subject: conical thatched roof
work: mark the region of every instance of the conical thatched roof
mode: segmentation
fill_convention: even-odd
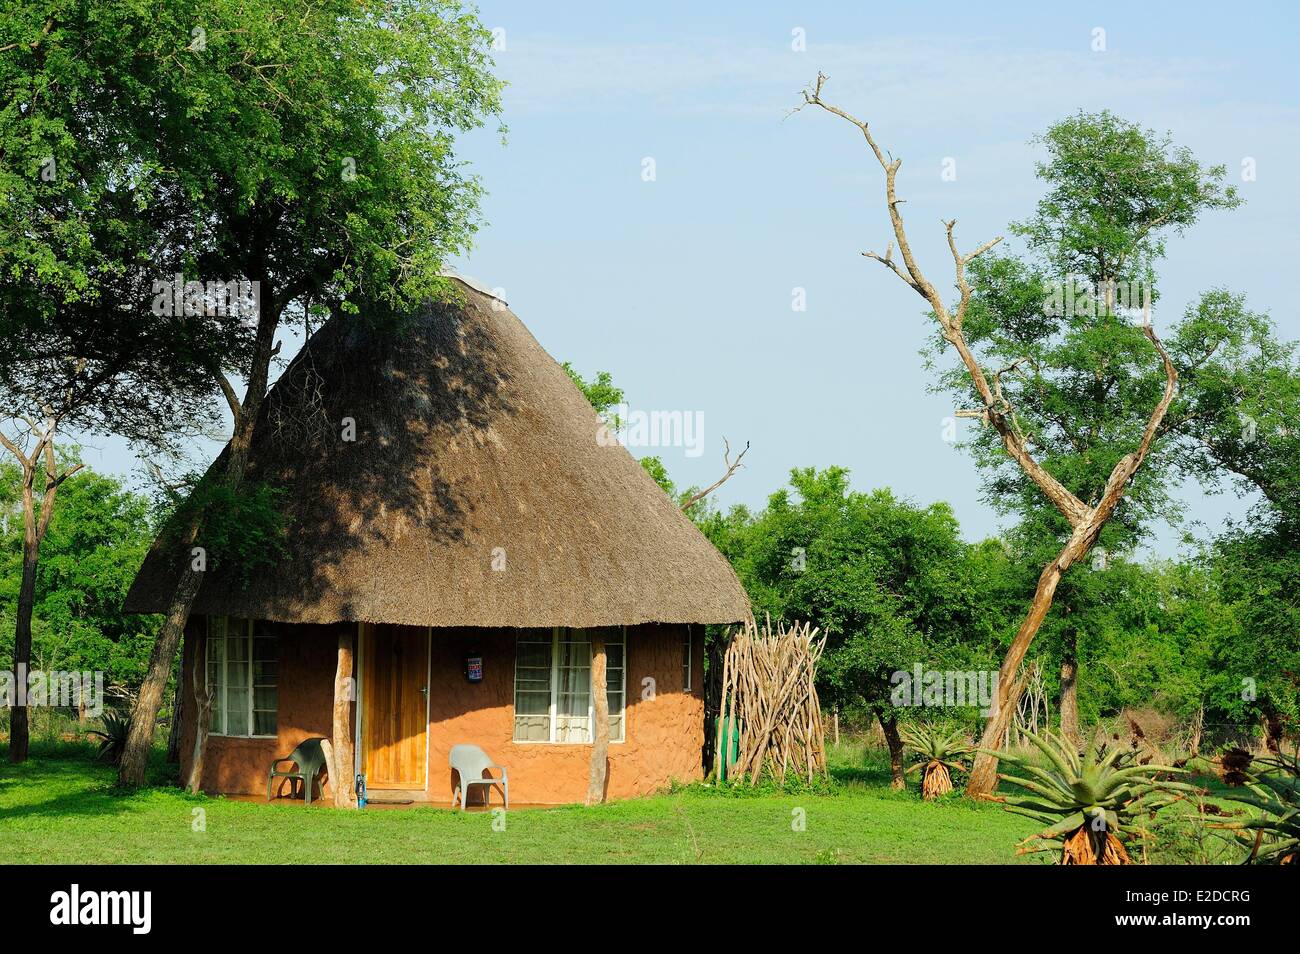
[[[258,568],[246,586],[230,566],[208,570],[193,612],[292,622],[362,621],[435,626],[585,626],[663,622],[735,622],[749,615],[747,597],[727,562],[642,470],[626,449],[598,442],[599,419],[562,370],[502,302],[466,283],[454,283],[461,301],[436,304],[393,336],[347,316],[334,317],[317,332],[278,382],[265,402],[251,456],[250,478],[284,487],[288,556],[274,566]],[[162,612],[185,555],[159,539],[125,600],[128,612]],[[355,420],[355,441],[342,439],[348,418]]]

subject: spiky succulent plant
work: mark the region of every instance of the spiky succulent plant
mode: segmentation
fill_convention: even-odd
[[[1224,798],[1252,807],[1259,813],[1251,818],[1219,823],[1214,826],[1231,830],[1247,850],[1246,861],[1262,864],[1300,864],[1300,751],[1295,755],[1278,754],[1248,760],[1235,768],[1244,775],[1244,788],[1225,794]]]
[[[907,747],[921,758],[907,769],[907,772],[922,772],[922,793],[924,798],[931,799],[952,791],[951,772],[964,768],[960,760],[972,751],[963,731],[922,723],[904,726],[900,730],[900,736]]]
[[[1197,787],[1165,778],[1185,771],[1168,766],[1136,764],[1136,751],[1118,746],[1101,751],[1091,739],[1082,753],[1055,733],[1027,734],[1043,759],[1036,759],[1032,753],[991,753],[1020,774],[999,774],[1002,779],[1031,793],[1000,797],[1010,811],[1045,823],[1048,827],[1019,843],[1017,854],[1041,851],[1060,851],[1061,864],[1128,864],[1130,860],[1124,844],[1141,831],[1136,825],[1138,814],[1156,811],[1187,793],[1198,793]]]
[[[101,741],[99,745],[98,757],[117,765],[125,748],[130,725],[130,719],[121,713],[109,710],[102,715],[103,730],[90,730],[87,734],[99,737]]]

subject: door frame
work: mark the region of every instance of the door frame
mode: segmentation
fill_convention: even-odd
[[[356,648],[354,657],[356,708],[354,748],[354,775],[364,774],[365,767],[364,734],[365,704],[365,646],[367,629],[377,624],[357,621]],[[432,691],[431,666],[432,656],[432,627],[424,627],[426,636],[425,697],[424,730],[425,737],[424,768],[424,778],[419,791],[427,791],[430,777],[430,733],[429,729],[430,699]],[[383,791],[405,791],[401,789],[383,789]]]

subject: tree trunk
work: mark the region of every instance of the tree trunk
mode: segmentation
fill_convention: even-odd
[[[183,665],[176,682],[171,723],[169,731],[166,760],[168,764],[175,764],[179,762],[181,736],[181,719],[185,669]]]
[[[162,628],[151,651],[149,665],[133,710],[127,739],[119,769],[119,785],[136,788],[145,783],[149,757],[153,743],[156,720],[166,686],[192,605],[201,584],[202,572],[195,571],[186,550],[184,568],[171,600]]]
[[[889,750],[891,771],[891,788],[895,790],[904,790],[906,786],[903,744],[898,730],[897,719],[890,711],[887,715],[885,710],[877,710],[877,717],[882,729]]]
[[[344,627],[339,629],[336,673],[334,685],[332,728],[332,743],[334,762],[330,767],[331,771],[330,782],[336,807],[355,808],[357,804],[354,781],[354,750],[350,715],[353,698],[353,637],[350,628]]]
[[[11,710],[10,729],[10,761],[15,764],[25,762],[28,756],[30,733],[26,690],[31,658],[31,643],[37,561],[34,541],[25,533],[22,574],[17,609],[14,658],[15,688],[18,695]]]
[[[195,708],[195,737],[187,786],[189,791],[196,794],[201,791],[211,719],[212,695],[207,676],[207,636],[195,639],[191,675]],[[183,684],[185,675],[183,671],[177,684]],[[182,657],[182,671],[185,662]]]
[[[1077,635],[1073,627],[1067,626],[1064,634],[1065,642],[1060,675],[1060,725],[1063,736],[1072,743],[1077,745],[1081,740],[1078,714],[1077,685],[1078,664],[1077,659]]]
[[[132,712],[130,728],[119,770],[119,785],[129,787],[144,785],[155,724],[175,656],[204,574],[194,568],[191,555],[202,525],[203,513],[194,513],[184,537],[183,567],[168,607],[165,621],[152,649],[148,669]],[[279,316],[287,302],[279,302],[264,309],[259,319],[247,390],[243,404],[239,403],[224,375],[216,374],[234,418],[234,431],[230,442],[224,479],[229,488],[238,489],[246,473],[255,423],[266,393],[270,361],[274,351],[274,338]]]
[[[609,718],[606,679],[606,652],[603,634],[598,630],[593,632],[590,678],[594,717],[594,742],[590,766],[589,785],[586,798],[587,805],[604,802],[605,796],[609,739]]]
[[[54,461],[52,443],[44,442],[47,476],[39,516],[36,511],[35,486],[37,453],[25,465],[22,497],[24,528],[21,581],[16,610],[14,664],[15,686],[19,696],[11,710],[10,733],[10,761],[15,764],[25,762],[28,756],[30,740],[29,713],[26,697],[27,678],[30,672],[35,588],[40,549],[51,519],[58,486],[61,481],[53,476]]]
[[[1074,552],[1079,534],[1075,533],[1059,556],[1043,569],[1030,608],[1015,636],[997,673],[997,694],[979,746],[983,751],[975,755],[975,764],[971,768],[970,780],[966,785],[966,794],[976,799],[991,795],[997,787],[997,757],[987,753],[1000,749],[1015,713],[1020,682],[1017,677],[1026,653],[1050,609],[1061,576],[1075,559]]]

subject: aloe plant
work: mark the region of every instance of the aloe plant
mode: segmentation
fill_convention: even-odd
[[[922,783],[922,794],[925,799],[932,799],[951,792],[953,788],[951,772],[964,768],[960,760],[973,752],[962,730],[948,731],[936,726],[924,724],[915,724],[901,727],[900,735],[905,745],[921,758],[906,770],[910,773],[921,771]]]
[[[89,730],[89,735],[98,736],[101,740],[98,752],[99,757],[115,765],[119,763],[124,750],[129,732],[130,720],[123,714],[113,711],[107,711],[102,715],[103,730]]]
[[[1224,794],[1224,798],[1253,807],[1259,814],[1250,818],[1219,823],[1214,826],[1231,830],[1247,850],[1246,861],[1261,864],[1300,864],[1300,759],[1295,755],[1280,754],[1247,760],[1233,768],[1244,776],[1244,789]]]
[[[1031,793],[995,798],[1005,803],[1008,810],[1042,822],[1048,826],[1017,845],[1017,854],[1044,851],[1059,851],[1061,864],[1131,864],[1126,844],[1134,835],[1143,833],[1135,821],[1141,813],[1154,812],[1180,798],[1183,793],[1199,793],[1195,786],[1166,779],[1166,775],[1185,774],[1185,770],[1163,765],[1136,764],[1136,751],[1118,746],[1099,750],[1091,739],[1083,753],[1051,731],[1026,735],[1047,763],[1040,766],[1031,754],[997,753],[998,759],[1022,774],[1000,774],[1000,778]]]

